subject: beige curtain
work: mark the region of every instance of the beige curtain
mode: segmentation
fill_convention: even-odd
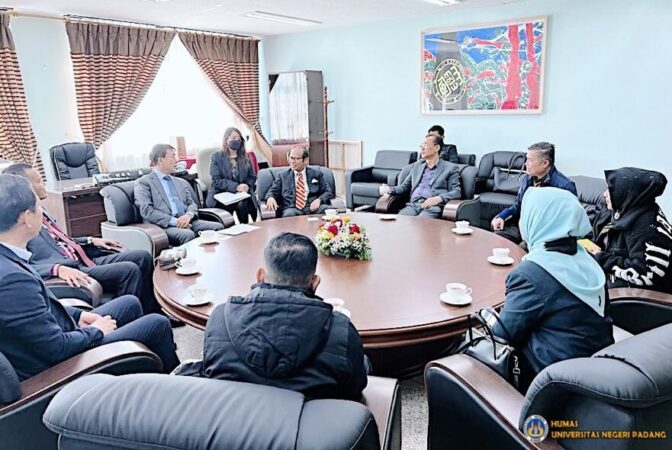
[[[258,40],[228,36],[222,36],[202,33],[180,32],[179,37],[184,45],[226,101],[251,131],[254,146],[261,152],[269,163],[273,160],[270,146],[263,136],[259,125]]]
[[[168,50],[175,32],[151,28],[129,27],[91,22],[67,21],[66,26],[73,64],[79,121],[86,142],[90,142],[98,149],[131,115],[135,111],[151,85]]]
[[[31,164],[44,178],[44,170],[30,122],[28,112],[22,78],[9,25],[10,17],[6,14],[0,14],[0,158],[17,163],[19,162]]]

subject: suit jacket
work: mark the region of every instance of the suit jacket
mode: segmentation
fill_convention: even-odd
[[[77,324],[82,310],[62,306],[48,290],[41,278],[29,265],[8,248],[0,243],[0,351],[7,357],[21,380],[32,376],[99,343],[103,338],[103,332],[92,327],[79,328]]]
[[[461,199],[461,194],[460,179],[458,166],[441,159],[437,160],[437,168],[438,172],[435,176],[430,188],[432,196],[440,196],[444,204],[453,199]],[[427,164],[423,159],[413,163],[409,176],[399,185],[392,188],[392,194],[397,195],[407,194],[412,195],[422,178],[423,172]]]
[[[446,161],[453,163],[458,163],[459,161],[457,151],[457,147],[453,144],[444,144],[441,149],[439,154],[440,158]]]
[[[171,227],[170,222],[173,217],[169,201],[165,192],[162,183],[154,171],[136,180],[134,188],[134,200],[136,205],[139,209],[144,221],[155,224],[163,228]],[[192,213],[196,218],[198,211],[198,206],[192,195],[188,182],[180,178],[171,176],[179,198],[184,203],[186,212]]]
[[[254,203],[256,199],[255,191],[256,187],[256,175],[251,162],[245,167],[239,167],[237,177],[234,177],[231,165],[228,156],[222,151],[218,151],[212,154],[210,164],[210,173],[212,180],[212,187],[208,193],[206,201],[206,206],[212,208],[217,206],[217,202],[214,198],[214,194],[225,192],[236,193],[236,187],[240,184],[245,183],[249,188],[249,193]]]
[[[294,171],[290,168],[285,171],[279,172],[276,178],[270,188],[265,198],[274,197],[278,203],[280,210],[295,206],[296,200],[296,191]],[[324,178],[321,171],[310,167],[306,167],[306,176],[309,189],[306,206],[319,197],[324,204],[329,204],[334,195],[331,188]]]

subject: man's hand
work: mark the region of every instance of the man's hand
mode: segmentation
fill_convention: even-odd
[[[276,211],[278,207],[278,205],[275,199],[276,198],[270,197],[266,200],[266,206],[269,211]]]
[[[92,282],[92,279],[83,272],[77,269],[63,265],[58,267],[57,277],[67,282],[69,286],[74,287],[81,287],[82,285],[86,285]]]
[[[505,220],[499,217],[496,217],[492,220],[491,225],[493,231],[499,231],[503,229],[505,224]]]
[[[442,198],[439,196],[435,196],[427,199],[421,204],[421,208],[423,209],[427,209],[434,206],[438,205],[442,202]]]
[[[184,214],[184,215],[178,218],[177,217],[176,227],[185,229],[186,228],[191,228],[191,224],[190,223],[193,217],[192,215],[188,214]]]
[[[112,331],[113,331],[117,328],[117,324],[116,320],[112,319],[108,314],[107,316],[100,317],[92,323],[91,322],[90,326],[100,329],[104,335],[105,335]]]
[[[321,204],[321,200],[319,197],[312,202],[310,204],[310,211],[314,212],[315,211],[318,209]]]
[[[107,250],[116,251],[120,251],[124,249],[121,243],[115,240],[102,238],[91,238],[91,242],[95,247],[102,248]]]
[[[379,193],[381,196],[386,194],[390,194],[391,192],[391,187],[384,183],[379,187]]]
[[[246,193],[249,191],[249,187],[247,184],[241,183],[236,187],[236,191],[238,192],[242,192]]]
[[[97,320],[103,317],[97,314],[85,311],[83,311],[80,316],[80,318],[78,324],[81,327],[85,327],[91,325]]]

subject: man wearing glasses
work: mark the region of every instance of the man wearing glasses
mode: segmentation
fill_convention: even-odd
[[[312,168],[308,167],[308,149],[300,146],[292,147],[288,155],[289,169],[279,173],[269,190],[265,198],[267,208],[271,211],[276,211],[277,217],[287,217],[311,214],[323,214],[330,204],[330,200],[334,198],[334,194],[320,171]]]

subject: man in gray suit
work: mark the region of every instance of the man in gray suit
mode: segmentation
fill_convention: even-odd
[[[175,149],[167,144],[157,144],[152,149],[150,155],[153,171],[137,180],[134,189],[135,202],[140,210],[141,215],[145,221],[159,226],[165,229],[171,245],[181,245],[195,238],[200,231],[207,230],[220,230],[224,228],[220,223],[201,220],[197,219],[198,206],[192,196],[189,184],[185,180],[169,175],[176,171],[177,158]]]
[[[441,137],[429,133],[421,146],[421,159],[413,163],[410,174],[400,185],[393,187],[383,184],[380,188],[380,194],[402,195],[410,193],[410,201],[398,214],[438,218],[442,215],[443,207],[449,200],[461,198],[461,192],[458,166],[454,164],[439,158],[439,154],[441,147]]]

